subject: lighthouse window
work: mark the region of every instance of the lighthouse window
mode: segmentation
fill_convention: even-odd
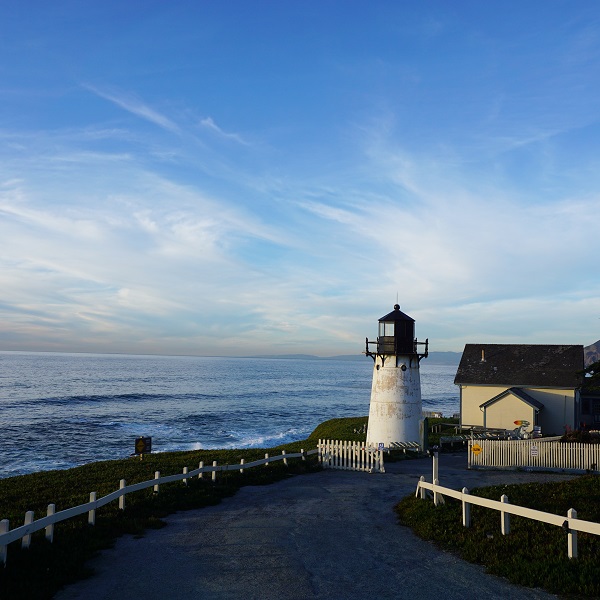
[[[394,335],[394,322],[383,322],[379,324],[379,335],[382,336],[393,337]]]

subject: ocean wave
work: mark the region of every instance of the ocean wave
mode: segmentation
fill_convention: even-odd
[[[65,468],[98,460],[124,458],[132,454],[135,438],[140,435],[153,437],[153,451],[202,449],[270,447],[305,438],[323,421],[334,418],[367,415],[370,401],[371,371],[359,362],[284,361],[249,359],[160,359],[144,357],[62,356],[58,370],[55,355],[26,361],[4,354],[1,398],[0,477],[46,469]],[[448,415],[458,411],[458,396],[453,380],[455,370],[432,369],[432,374],[422,373],[423,409],[439,410]]]

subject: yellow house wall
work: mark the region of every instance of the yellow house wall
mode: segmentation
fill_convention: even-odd
[[[470,385],[468,386],[461,386],[461,425],[464,427],[472,426],[483,427],[483,413],[479,406],[509,388],[505,386],[500,387],[494,386],[478,386]]]
[[[486,427],[511,430],[516,428],[515,420],[527,420],[530,424],[525,431],[532,431],[535,421],[535,412],[533,408],[513,395],[509,395],[505,397],[489,406],[486,410]]]
[[[523,388],[527,393],[544,405],[539,414],[539,424],[544,435],[557,434],[563,434],[565,425],[575,427],[574,416],[575,390],[569,389]],[[463,427],[476,426],[483,427],[483,414],[480,405],[513,386],[483,386],[469,385],[461,387],[461,423]],[[487,427],[494,427],[488,422]]]

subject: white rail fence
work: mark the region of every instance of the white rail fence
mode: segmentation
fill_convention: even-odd
[[[559,441],[560,437],[523,440],[480,440],[469,442],[468,465],[469,469],[486,468],[527,468],[544,470],[553,469],[576,472],[600,471],[600,444],[567,443]]]
[[[383,451],[368,448],[364,442],[345,441],[335,440],[319,440],[318,444],[319,458],[324,469],[325,468],[359,471],[376,472],[385,473],[383,455]]]
[[[515,515],[560,527],[567,531],[567,552],[569,558],[577,558],[577,535],[578,531],[600,536],[600,524],[585,520],[577,519],[577,511],[572,508],[567,511],[566,517],[516,505],[511,505],[506,495],[501,496],[500,501],[492,500],[471,495],[466,487],[459,491],[440,486],[439,484],[426,482],[422,475],[417,485],[416,496],[425,499],[427,490],[433,491],[435,506],[443,502],[443,496],[448,496],[462,501],[462,519],[464,527],[471,527],[471,505],[477,505],[500,512],[500,527],[502,535],[508,535],[510,531],[510,514]]]
[[[201,461],[198,468],[190,471],[184,466],[182,473],[168,476],[161,477],[160,472],[156,470],[154,479],[127,486],[124,478],[120,482],[119,489],[99,499],[96,492],[91,492],[89,502],[75,507],[56,512],[54,503],[47,506],[47,516],[34,521],[34,511],[26,511],[24,524],[11,530],[9,519],[0,520],[0,566],[6,564],[7,550],[7,545],[20,539],[22,548],[29,548],[32,534],[45,528],[45,537],[49,542],[53,542],[54,532],[54,524],[88,513],[88,525],[95,525],[96,511],[100,508],[111,502],[118,500],[120,510],[125,510],[125,495],[152,487],[155,493],[159,492],[160,485],[180,481],[187,485],[190,478],[195,477],[202,479],[205,473],[212,473],[212,482],[216,481],[216,472],[231,471],[238,471],[242,473],[247,469],[282,460],[287,465],[287,460],[293,458],[301,458],[305,460],[307,455],[317,454],[318,449],[287,454],[284,450],[281,455],[270,457],[268,453],[261,459],[247,463],[242,458],[240,464],[224,465],[218,465],[217,461],[213,461],[212,466],[205,466]]]

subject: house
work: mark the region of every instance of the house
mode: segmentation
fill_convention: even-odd
[[[518,421],[526,421],[530,424],[526,430],[531,431],[535,425],[540,426],[544,435],[563,434],[566,427],[575,428],[580,424],[581,411],[580,402],[580,390],[583,382],[584,352],[582,345],[470,344],[466,344],[454,382],[460,388],[460,425],[465,428],[480,427],[496,429],[515,429]]]

